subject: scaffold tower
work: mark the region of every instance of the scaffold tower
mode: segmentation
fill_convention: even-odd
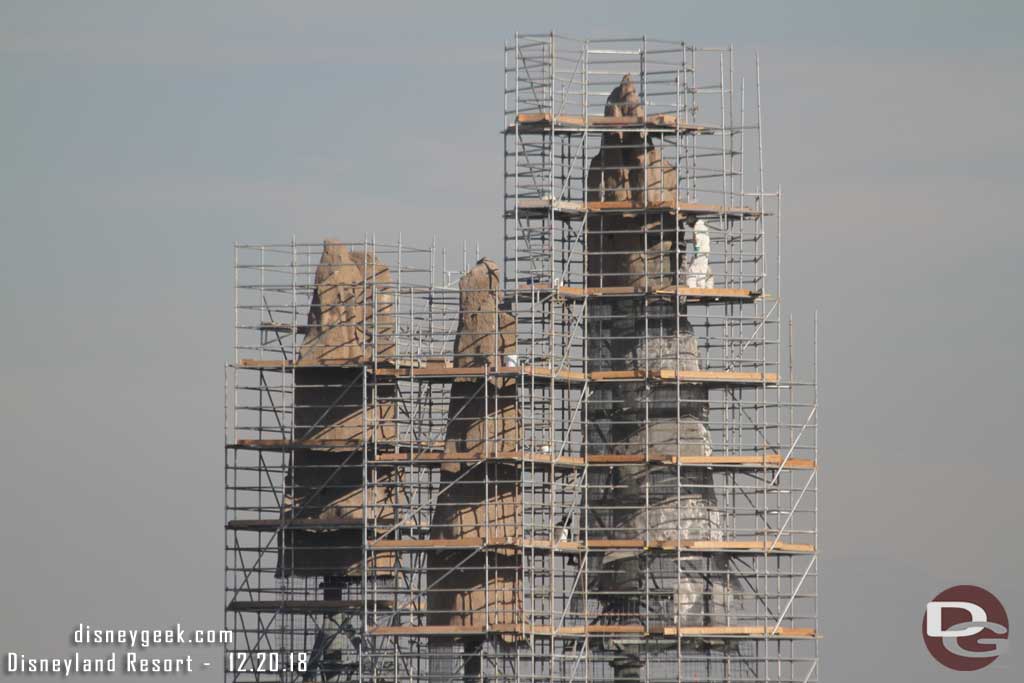
[[[444,250],[374,240],[235,246],[235,356],[226,376],[226,623],[235,633],[224,676],[229,681],[407,681],[807,682],[819,680],[817,612],[817,435],[816,324],[805,375],[796,373],[792,322],[784,326],[781,313],[781,193],[765,191],[758,67],[746,78],[737,76],[733,51],[647,39],[581,40],[549,34],[516,36],[505,47],[503,258],[449,263]]]

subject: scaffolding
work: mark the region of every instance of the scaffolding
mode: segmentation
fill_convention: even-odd
[[[230,681],[818,681],[816,327],[809,380],[794,371],[793,331],[780,317],[781,194],[765,191],[758,73],[754,69],[751,115],[732,51],[640,39],[580,40],[550,35],[518,35],[505,47],[504,259],[449,263],[443,250],[377,241],[235,245],[235,357],[225,376],[226,626],[235,632],[224,675]]]

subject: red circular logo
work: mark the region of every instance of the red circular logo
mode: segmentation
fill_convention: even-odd
[[[1005,609],[997,598],[985,589],[971,585],[958,585],[941,592],[927,604],[922,627],[922,632],[927,649],[936,660],[948,668],[960,671],[974,671],[989,665],[997,658],[1007,641],[1009,623]]]

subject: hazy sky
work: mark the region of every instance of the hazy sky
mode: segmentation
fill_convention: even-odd
[[[1024,237],[1021,232],[1024,4],[1007,2],[848,2],[843,10],[820,3],[425,3],[409,8],[385,2],[3,2],[0,6],[0,189],[2,343],[0,546],[3,580],[0,649],[57,655],[79,621],[110,625],[218,625],[222,619],[222,365],[231,355],[232,243],[358,236],[365,231],[422,242],[480,240],[483,251],[500,257],[503,44],[516,30],[590,36],[639,35],[760,52],[769,182],[785,190],[785,307],[805,328],[815,308],[821,313],[823,681],[1010,681],[1021,668],[1021,645],[980,674],[956,676],[931,661],[919,637],[924,603],[949,585],[975,582],[1001,597],[1013,624],[1024,618],[1020,421],[1023,370],[1015,355],[1024,336],[1024,307],[1016,294]]]

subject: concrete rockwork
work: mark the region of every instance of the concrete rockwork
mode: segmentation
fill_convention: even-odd
[[[708,471],[681,470],[667,465],[640,464],[591,469],[588,499],[590,537],[654,541],[721,540],[722,532],[712,475]],[[725,617],[730,592],[721,561],[628,550],[594,555],[591,588],[601,605],[600,623],[635,624],[642,614],[645,625],[713,625]],[[712,453],[707,426],[707,389],[700,385],[625,380],[597,387],[588,420],[588,452],[702,457]],[[593,308],[587,348],[592,370],[663,370],[690,371],[700,370],[700,345],[697,335],[676,302],[649,297],[620,299]],[[587,221],[588,283],[592,286],[630,286],[646,291],[685,282],[686,243],[674,240],[685,231],[667,213],[601,214]],[[587,175],[590,201],[631,201],[642,205],[675,200],[677,176],[652,139],[635,132],[606,133]],[[621,654],[616,677],[626,681],[641,671],[645,645],[607,638],[604,646]],[[608,97],[607,115],[642,115],[643,108],[629,75]]]

